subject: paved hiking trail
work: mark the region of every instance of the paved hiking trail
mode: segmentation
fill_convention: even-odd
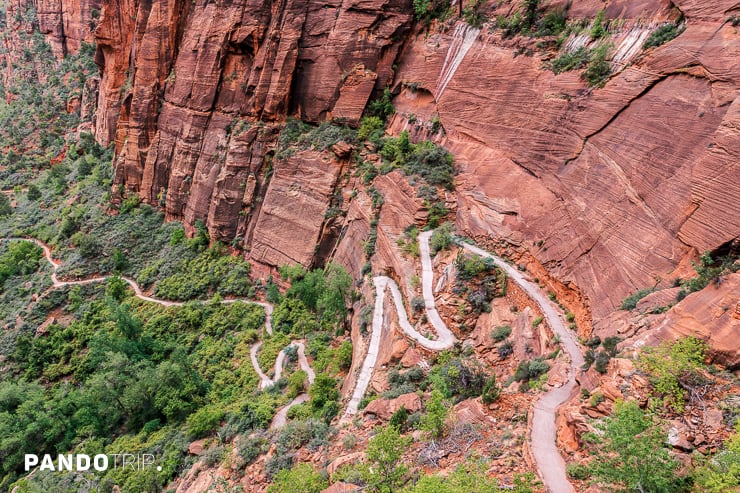
[[[560,337],[561,346],[570,358],[569,379],[563,386],[551,389],[535,402],[530,431],[530,448],[541,477],[549,493],[574,493],[573,488],[567,478],[564,461],[557,448],[555,419],[558,408],[571,396],[577,385],[575,378],[579,368],[583,363],[583,356],[573,331],[569,330],[563,313],[536,284],[501,258],[473,245],[458,240],[457,244],[465,250],[481,257],[489,258],[523,289],[538,306],[555,334]],[[352,395],[344,414],[344,420],[357,413],[359,404],[369,385],[377,360],[384,322],[385,292],[390,290],[401,330],[410,338],[429,350],[440,351],[453,346],[457,340],[437,312],[433,289],[434,274],[429,244],[433,231],[419,233],[418,237],[422,268],[422,291],[427,318],[436,332],[437,338],[433,340],[422,335],[409,322],[402,295],[395,281],[385,276],[377,276],[373,278],[376,294],[370,343]],[[62,281],[57,278],[58,263],[53,260],[50,248],[40,240],[25,238],[10,238],[6,240],[32,241],[43,249],[45,258],[53,266],[51,277],[54,288],[106,281],[110,276],[103,276],[74,281]],[[259,342],[250,347],[250,357],[253,367],[260,379],[260,388],[264,389],[272,385],[280,378],[286,354],[284,349],[277,355],[273,378],[268,377],[259,366],[257,355],[263,343]],[[307,393],[302,393],[277,412],[269,428],[278,428],[285,424],[288,411],[292,406],[305,402],[309,399]],[[136,281],[126,277],[121,278],[133,288],[137,298],[165,306],[180,306],[185,303],[159,299],[145,295]],[[297,346],[300,367],[307,373],[309,384],[313,383],[315,375],[307,360],[303,341],[295,340],[289,344]],[[272,334],[271,318],[273,307],[270,303],[236,298],[220,301],[224,303],[243,302],[257,304],[265,308],[265,327],[268,334]]]
[[[530,447],[540,475],[548,491],[552,493],[570,493],[574,491],[566,476],[565,463],[557,448],[555,422],[557,409],[569,398],[576,387],[575,375],[584,361],[574,333],[569,330],[562,312],[539,287],[501,258],[477,247],[458,240],[458,245],[465,250],[482,257],[489,258],[523,289],[538,306],[555,334],[560,337],[561,346],[570,358],[569,376],[566,385],[549,390],[535,402],[530,435]],[[359,404],[369,385],[378,355],[384,321],[385,292],[390,290],[395,307],[399,325],[404,334],[429,350],[440,351],[453,346],[457,340],[437,312],[433,289],[434,275],[430,250],[430,241],[433,231],[419,233],[418,237],[422,268],[422,291],[427,318],[437,334],[437,339],[427,338],[418,332],[409,322],[402,295],[395,281],[385,276],[377,276],[373,278],[376,294],[373,316],[371,340],[351,398],[347,406],[343,420],[357,413]]]

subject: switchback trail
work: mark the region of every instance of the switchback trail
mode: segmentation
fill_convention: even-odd
[[[555,420],[557,409],[569,398],[576,386],[575,374],[583,363],[583,356],[572,331],[568,329],[563,313],[539,287],[501,258],[475,246],[459,240],[455,242],[464,249],[479,256],[492,259],[497,266],[505,271],[510,278],[521,287],[538,306],[554,332],[560,337],[561,345],[570,358],[569,376],[566,385],[549,390],[535,402],[530,435],[530,447],[540,475],[548,491],[552,493],[573,493],[573,489],[566,476],[565,463],[557,448]],[[433,269],[429,243],[433,231],[422,232],[418,237],[422,268],[422,291],[427,318],[437,333],[437,339],[430,339],[420,334],[409,322],[402,295],[396,283],[387,276],[377,276],[373,278],[376,294],[372,325],[372,332],[367,354],[360,370],[355,388],[344,415],[344,420],[357,413],[358,406],[369,385],[377,360],[384,320],[385,290],[390,290],[396,311],[400,328],[408,337],[429,350],[440,351],[455,345],[456,339],[437,312],[433,289]]]
[[[551,389],[540,397],[535,404],[530,435],[530,446],[540,475],[548,491],[552,493],[570,493],[574,491],[567,479],[564,460],[557,449],[555,419],[557,410],[570,396],[576,387],[575,377],[579,367],[583,364],[583,356],[572,331],[568,329],[563,313],[545,294],[541,289],[503,259],[475,246],[458,240],[457,244],[467,251],[490,259],[524,290],[539,307],[552,329],[560,338],[561,346],[570,357],[570,368],[568,380],[563,386]],[[390,289],[401,329],[410,338],[429,350],[440,351],[453,346],[457,339],[438,314],[433,293],[433,271],[429,242],[433,231],[420,233],[418,238],[422,265],[422,290],[427,317],[437,333],[437,339],[427,338],[418,332],[409,322],[402,295],[395,281],[385,276],[377,276],[373,278],[376,293],[371,340],[355,388],[344,415],[345,419],[357,413],[359,403],[367,389],[377,360],[383,325],[385,292]],[[54,288],[106,281],[110,276],[102,276],[74,281],[60,281],[57,276],[59,265],[53,260],[49,246],[37,239],[21,238],[9,238],[5,240],[32,241],[43,249],[45,258],[52,266],[51,278]],[[256,357],[262,343],[257,343],[250,349],[250,358],[253,366],[260,379],[260,388],[270,387],[280,377],[285,356],[285,348],[280,352],[275,363],[274,378],[270,379],[260,368]],[[183,302],[170,301],[147,296],[133,279],[122,277],[133,289],[137,298],[164,306],[183,306]],[[290,407],[308,400],[308,395],[303,393],[281,409],[274,417],[270,427],[276,428],[284,425]],[[266,313],[265,326],[268,333],[272,335],[271,316],[274,307],[270,303],[238,298],[221,300],[221,303],[243,302],[257,304],[263,307]],[[307,372],[309,383],[313,383],[315,375],[307,361],[303,342],[295,340],[290,343],[297,345],[300,367]]]
[[[583,356],[573,331],[569,330],[563,313],[536,284],[527,279],[522,273],[499,257],[468,243],[457,241],[463,249],[480,256],[492,259],[496,265],[504,270],[509,277],[517,283],[538,306],[554,333],[559,336],[561,346],[568,355],[570,360],[568,380],[564,385],[551,389],[540,397],[535,403],[530,434],[530,447],[540,475],[547,490],[551,493],[573,493],[574,489],[567,478],[565,463],[557,448],[556,435],[556,413],[561,404],[567,401],[577,386],[575,378],[579,368],[584,364]]]
[[[376,292],[376,297],[373,315],[372,333],[367,355],[363,362],[353,394],[345,411],[344,419],[357,413],[359,404],[369,385],[377,359],[381,337],[384,315],[384,305],[386,289],[390,290],[397,314],[399,324],[404,333],[423,347],[435,351],[439,351],[452,347],[457,340],[438,314],[432,288],[433,282],[433,268],[430,254],[429,241],[433,231],[420,233],[418,237],[422,262],[422,288],[424,301],[428,319],[437,333],[438,339],[429,339],[418,332],[409,322],[402,295],[395,281],[385,276],[377,276],[373,278]]]

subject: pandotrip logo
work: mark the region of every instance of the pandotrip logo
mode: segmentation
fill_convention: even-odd
[[[25,454],[24,466],[26,473],[37,466],[40,471],[65,472],[72,472],[97,471],[102,472],[112,469],[127,469],[137,471],[142,471],[149,468],[155,467],[157,471],[162,471],[162,466],[156,466],[156,457],[152,454],[140,454],[118,453],[116,454],[99,454],[92,456],[85,454],[60,454],[55,458],[49,454],[39,456],[35,454]]]

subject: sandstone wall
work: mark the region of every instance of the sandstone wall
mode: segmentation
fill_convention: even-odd
[[[740,78],[738,29],[724,22],[732,2],[710,8],[697,2],[677,2],[687,17],[687,28],[678,38],[656,49],[629,54],[602,89],[589,89],[577,71],[556,75],[542,68],[548,58],[536,52],[533,40],[503,40],[499,33],[475,33],[467,51],[463,52],[472,30],[459,24],[432,36],[420,35],[407,44],[399,64],[397,110],[391,131],[427,129],[430,118],[438,118],[447,133],[436,138],[454,152],[459,168],[457,225],[464,233],[492,246],[502,240],[525,258],[528,254],[564,285],[579,289],[586,297],[576,301],[587,306],[597,321],[616,308],[629,292],[669,279],[681,260],[694,251],[710,250],[736,237],[740,231],[740,172],[737,91]],[[640,26],[671,18],[671,5],[661,2],[608,2],[606,15],[620,15],[625,20],[609,39],[619,51]],[[593,17],[602,3],[574,2],[574,7],[582,16]],[[412,83],[416,90],[399,89]],[[532,48],[531,56],[520,54]],[[407,123],[411,114],[417,122]]]
[[[435,138],[455,153],[457,164],[457,227],[488,246],[502,245],[539,276],[576,315],[580,329],[588,331],[590,313],[598,323],[630,292],[671,278],[673,270],[690,255],[725,244],[740,233],[739,108],[737,101],[740,51],[738,29],[726,21],[738,9],[731,0],[553,1],[552,6],[570,4],[570,17],[592,18],[605,6],[607,19],[619,18],[609,36],[620,61],[605,87],[591,90],[575,71],[556,75],[543,67],[552,55],[540,53],[533,38],[502,39],[500,30],[476,30],[453,18],[426,31],[412,25],[412,6],[409,0],[279,0],[225,0],[218,2],[175,0],[36,0],[39,26],[58,54],[73,51],[94,32],[101,75],[95,131],[100,143],[116,143],[115,179],[125,190],[165,209],[168,218],[182,220],[191,228],[202,219],[213,238],[240,246],[269,268],[290,259],[308,264],[335,252],[355,274],[364,262],[351,254],[367,229],[367,204],[356,205],[346,221],[322,219],[341,185],[337,169],[350,165],[333,156],[276,159],[277,134],[288,115],[314,123],[330,118],[356,123],[371,95],[391,83],[398,112],[390,127],[392,134],[409,127],[418,136]],[[680,10],[686,17],[686,31],[658,49],[641,50],[641,40],[661,23],[676,19]],[[381,226],[378,237],[378,258],[406,278],[390,251],[395,237]],[[517,2],[490,4],[489,17],[511,14]],[[25,0],[8,3],[8,19],[29,5]],[[306,194],[306,213],[293,206],[294,191]],[[383,215],[388,216],[395,199],[389,195]],[[299,233],[300,241],[284,241],[287,233]],[[331,245],[333,238],[345,238],[349,245]],[[435,119],[445,130],[429,131]],[[313,253],[307,242],[321,245]],[[382,177],[377,188],[387,191]],[[12,33],[3,42],[14,44]]]

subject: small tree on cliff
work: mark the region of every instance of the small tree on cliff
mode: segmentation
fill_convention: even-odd
[[[664,493],[686,491],[682,479],[676,474],[680,464],[670,454],[664,445],[666,434],[664,428],[649,415],[640,409],[636,403],[618,401],[615,405],[613,414],[599,427],[603,432],[603,438],[591,433],[587,437],[588,441],[596,442],[596,452],[591,468],[592,477],[599,483],[610,486],[614,491],[631,491],[645,493]]]
[[[411,438],[402,436],[396,426],[387,425],[369,441],[366,452],[369,465],[364,479],[368,482],[367,491],[378,493],[392,493],[402,486],[408,469],[401,461],[404,452],[411,443]]]

